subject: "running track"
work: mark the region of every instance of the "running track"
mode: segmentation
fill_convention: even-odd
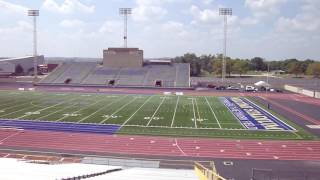
[[[199,158],[217,158],[240,159],[268,159],[291,160],[320,160],[320,141],[292,141],[252,140],[232,140],[197,138],[179,138],[157,137],[137,136],[109,135],[78,133],[51,132],[43,131],[18,130],[0,129],[0,149],[34,150],[48,152],[72,152],[72,154],[91,154],[108,155],[112,154],[121,155],[132,155],[160,157],[170,157]]]

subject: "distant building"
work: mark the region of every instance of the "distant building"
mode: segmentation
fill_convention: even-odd
[[[143,66],[143,50],[139,50],[138,48],[107,48],[109,49],[103,51],[103,65],[104,67],[115,68],[139,68]]]
[[[14,74],[25,75],[29,75],[33,73],[34,65],[34,57],[32,56],[25,56],[27,57],[10,58],[4,59],[0,59],[0,75],[9,75]],[[39,66],[39,64],[44,64],[44,56],[38,56],[37,61]]]

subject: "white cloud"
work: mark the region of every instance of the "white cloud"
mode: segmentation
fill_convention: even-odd
[[[276,25],[276,29],[280,32],[312,32],[319,33],[320,29],[320,18],[319,20],[320,14],[319,10],[320,6],[320,1],[316,0],[305,0],[305,1],[301,7],[301,11],[292,18],[284,17],[280,17],[277,22]]]
[[[56,12],[64,14],[69,14],[79,11],[77,12],[89,13],[93,13],[95,10],[95,6],[93,5],[86,5],[82,3],[78,0],[64,0],[62,4],[60,5],[54,0],[45,0],[42,6],[43,6],[44,9],[54,12]]]
[[[133,20],[141,22],[145,22],[153,20],[157,20],[161,19],[167,14],[167,10],[162,7],[166,0],[161,1],[153,0],[137,0],[136,2],[137,6],[134,8],[133,9]]]
[[[189,34],[186,30],[186,28],[183,23],[173,21],[169,21],[162,25],[162,30],[165,34],[166,36],[171,35],[185,37]]]
[[[20,5],[7,2],[3,0],[0,0],[0,10],[5,12],[14,13],[26,14],[28,9],[27,7]]]
[[[253,11],[255,17],[262,17],[274,15],[279,13],[280,6],[287,2],[287,0],[245,0],[245,6],[252,10],[252,13]]]
[[[16,26],[0,28],[0,33],[3,34],[10,34],[21,33],[29,31],[31,32],[32,28],[32,26],[29,22],[23,21],[18,21]]]
[[[99,33],[118,33],[122,32],[123,25],[122,24],[120,21],[108,21],[104,22],[102,26],[99,29]]]
[[[80,20],[76,19],[66,19],[62,21],[61,21],[59,25],[62,27],[67,28],[80,28],[84,26],[85,26],[86,23]]]
[[[203,3],[206,5],[208,5],[214,2],[214,0],[203,0]]]
[[[198,6],[193,5],[190,7],[190,11],[193,16],[195,19],[196,20],[205,23],[216,23],[221,22],[221,16],[220,18],[218,10],[214,10],[208,9],[201,10]]]

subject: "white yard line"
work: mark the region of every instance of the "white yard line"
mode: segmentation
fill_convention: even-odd
[[[220,129],[222,128],[220,123],[217,117],[210,104],[206,97],[205,98],[207,103],[210,108],[210,109],[216,120]]]
[[[79,123],[89,118],[90,117],[91,117],[95,114],[102,110],[103,109],[105,109],[107,107],[111,106],[111,105],[120,101],[129,96],[127,95],[123,97],[118,99],[118,100],[113,101],[106,106],[104,106],[100,108],[96,111],[85,117],[78,121],[78,123]]]
[[[146,126],[150,126],[149,125],[156,114],[160,108],[166,98],[167,97],[163,97],[162,101],[161,102],[157,108],[152,116],[148,122]]]
[[[193,99],[194,101],[194,98],[190,99],[192,100],[192,104],[193,110],[194,120],[195,128],[197,128],[197,127],[196,120],[197,122],[195,111],[194,104]]]
[[[75,100],[77,98],[73,98],[73,99],[65,101],[62,102],[54,105],[43,108],[39,110],[35,110],[35,111],[40,112],[50,108],[55,107],[68,102]],[[28,116],[31,114],[26,114],[17,118],[14,119],[20,119],[24,117]]]
[[[179,101],[180,96],[178,96],[175,108],[172,120],[171,124],[171,128],[173,126],[174,122],[177,109]]]
[[[37,120],[41,120],[43,118],[51,115],[57,113],[61,111],[65,111],[64,110],[74,106],[77,105],[76,103],[72,105],[58,110],[51,113],[45,115],[37,118]]]
[[[198,119],[201,119],[198,106],[196,98],[195,99],[195,103],[197,111],[198,117]]]
[[[149,100],[154,96],[150,96],[136,111],[122,124],[120,128],[121,128],[136,114]]]
[[[113,113],[108,117],[101,121],[99,124],[102,124],[109,119],[110,119],[110,117],[114,115],[120,111],[128,105],[137,99],[138,98],[133,98],[133,99],[124,105],[119,108],[118,110]]]
[[[89,105],[76,111],[72,112],[72,114],[79,112],[90,107],[99,103],[103,101],[105,99],[101,99],[103,100],[97,101],[96,102]],[[56,121],[56,122],[60,121],[68,117],[69,116],[65,116],[61,118],[57,120]]]

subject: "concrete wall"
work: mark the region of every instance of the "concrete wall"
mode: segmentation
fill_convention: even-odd
[[[9,75],[15,72],[15,65],[9,62],[0,62],[0,75]]]
[[[103,53],[103,64],[105,67],[114,68],[139,68],[143,66],[143,51],[138,49],[139,48],[109,48],[108,50],[104,50]]]
[[[309,90],[298,87],[293,86],[289,85],[284,85],[284,89],[295,93],[302,94],[306,96],[318,98],[320,99],[320,92]]]
[[[34,63],[33,65],[34,61],[34,57],[30,56],[28,57],[15,58],[7,59],[2,59],[1,62],[8,62],[15,65],[16,66],[20,65],[23,68],[24,72],[24,73],[28,73],[32,68],[33,70]],[[37,61],[38,65],[40,64],[44,64],[44,56],[38,56]]]

